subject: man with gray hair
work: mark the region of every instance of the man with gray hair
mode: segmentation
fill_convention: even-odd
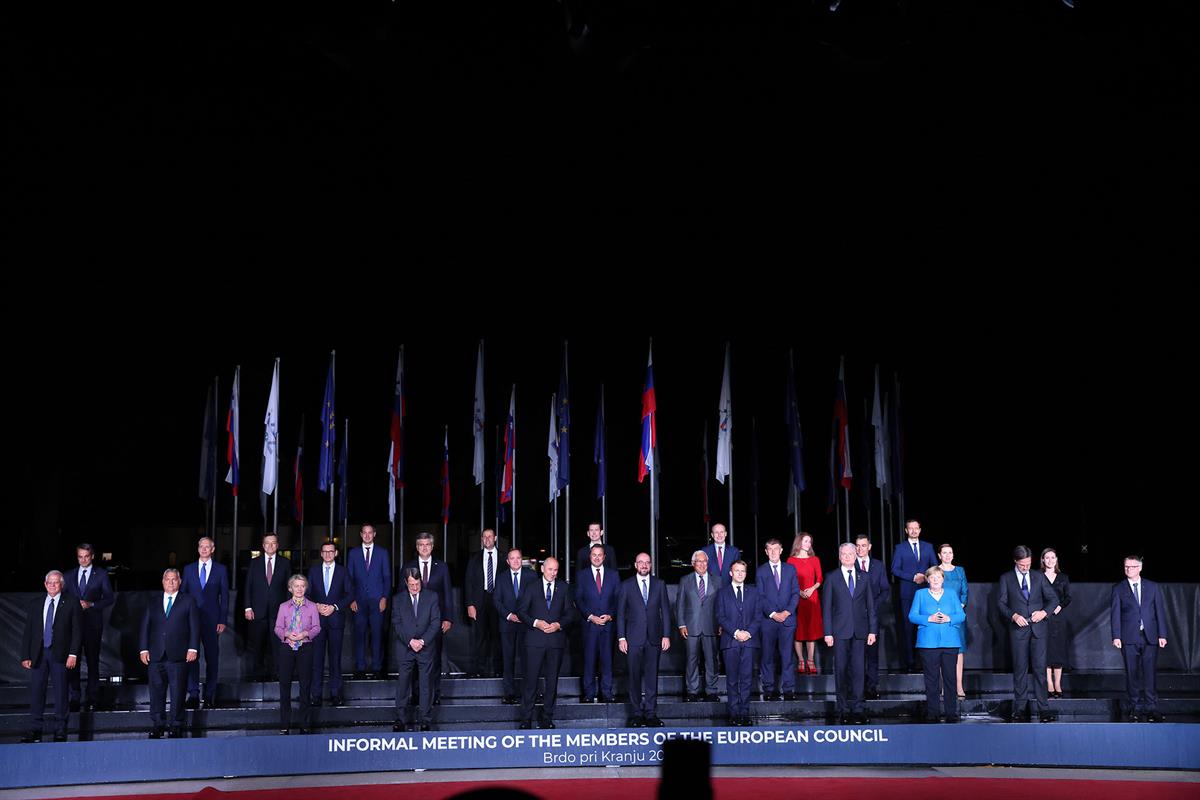
[[[696,550],[691,557],[693,573],[681,579],[676,598],[675,614],[680,635],[685,640],[686,660],[684,702],[717,701],[718,686],[716,601],[717,593],[725,584],[721,576],[710,572],[708,557],[704,550]],[[701,686],[700,669],[702,655],[705,683]]]
[[[163,591],[152,595],[140,628],[139,642],[140,660],[148,669],[152,729],[148,738],[161,739],[165,730],[170,738],[183,737],[185,683],[188,679],[188,665],[196,663],[201,639],[201,618],[194,597],[181,591],[180,572],[169,567],[162,574]],[[169,721],[166,714],[166,701],[168,688],[171,695],[171,716]]]
[[[44,583],[46,593],[29,608],[21,641],[21,666],[32,672],[30,679],[30,733],[21,739],[24,743],[40,742],[46,715],[54,727],[53,739],[57,742],[66,741],[69,712],[68,670],[75,670],[82,640],[81,606],[76,602],[71,602],[62,594],[63,574],[55,569],[45,574]],[[45,698],[48,681],[53,681],[55,714],[45,715]]]

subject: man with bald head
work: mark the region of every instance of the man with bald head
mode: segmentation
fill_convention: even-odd
[[[656,714],[659,655],[670,648],[671,612],[665,585],[656,577],[651,576],[651,559],[648,553],[639,553],[634,560],[637,574],[622,584],[618,603],[617,622],[618,648],[628,656],[629,690],[631,709],[629,727],[662,727],[663,723]]]
[[[506,558],[507,565],[498,578],[492,600],[498,617],[502,659],[502,704],[514,705],[519,702],[516,687],[517,676],[523,672],[516,663],[524,660],[524,641],[526,628],[519,615],[519,600],[526,586],[537,582],[537,576],[533,571],[524,566],[521,550],[513,548],[509,551]]]
[[[575,607],[569,586],[558,578],[559,566],[557,559],[550,557],[543,562],[541,579],[525,583],[522,587],[518,610],[519,619],[525,627],[525,673],[520,729],[531,729],[534,704],[539,676],[545,678],[544,701],[539,728],[555,729],[554,715],[560,666],[567,641],[565,630],[575,619]]]

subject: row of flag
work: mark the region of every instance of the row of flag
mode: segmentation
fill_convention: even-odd
[[[891,497],[903,491],[900,470],[902,450],[899,434],[899,384],[894,384],[894,396],[882,392],[878,365],[869,421],[873,434],[875,488]],[[336,352],[331,354],[320,418],[321,440],[317,487],[323,494],[338,490],[338,519],[347,519],[348,423],[338,452],[339,431],[336,410]],[[552,503],[570,483],[570,412],[567,347],[564,343],[558,391],[551,395],[547,457],[549,463],[548,498]],[[830,510],[837,503],[837,489],[849,490],[854,482],[850,440],[851,423],[845,383],[845,361],[841,359],[835,384],[829,464]],[[404,427],[406,414],[403,346],[397,360],[387,462],[389,520],[396,521],[399,494],[405,487]],[[789,513],[794,513],[797,495],[807,490],[794,364],[789,352],[784,419],[787,438],[789,478]],[[659,474],[657,411],[651,346],[642,391],[641,432],[637,482]],[[726,345],[718,406],[715,480],[724,485],[733,473],[733,412],[731,390],[731,350]],[[279,359],[275,362],[264,423],[261,499],[275,494],[278,482],[279,424]],[[236,498],[240,485],[240,366],[235,370],[225,428],[227,436],[225,481]],[[484,343],[480,341],[477,355],[473,410],[473,480],[476,487],[485,483]],[[504,428],[502,461],[499,465],[498,499],[501,509],[515,501],[516,390],[513,386]],[[214,389],[209,389],[202,439],[200,497],[207,502],[213,497],[217,432]],[[606,424],[603,385],[596,414],[593,461],[597,468],[596,498],[604,498],[607,490]],[[293,517],[304,523],[303,445],[305,424],[303,415],[293,468],[294,496]],[[448,524],[450,513],[449,428],[444,432],[441,474],[443,524]],[[708,438],[706,432],[703,452],[704,514],[707,523]],[[655,519],[658,515],[658,495],[654,492]]]

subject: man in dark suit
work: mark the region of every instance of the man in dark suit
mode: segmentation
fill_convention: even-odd
[[[615,702],[615,691],[613,677],[613,652],[616,635],[616,621],[620,582],[616,570],[606,567],[606,547],[598,542],[591,547],[589,567],[578,572],[573,594],[582,624],[583,660],[580,703],[593,703],[600,697],[602,702]],[[597,679],[597,662],[599,666],[599,679]]]
[[[1135,723],[1144,719],[1150,722],[1160,722],[1164,719],[1157,709],[1156,670],[1158,650],[1167,646],[1165,612],[1160,590],[1156,583],[1140,577],[1143,564],[1142,557],[1134,555],[1124,558],[1125,579],[1113,587],[1111,601],[1111,629],[1114,646],[1122,651],[1126,670],[1129,720]]]
[[[855,724],[864,724],[868,722],[863,701],[865,647],[875,643],[878,628],[874,590],[869,584],[866,575],[857,569],[855,544],[843,543],[839,548],[839,568],[837,577],[831,579],[827,574],[823,590],[823,624],[825,644],[834,648],[835,665],[836,713],[842,725],[852,720]]]
[[[274,532],[264,533],[262,541],[262,555],[251,560],[247,570],[243,594],[244,617],[247,621],[246,646],[246,677],[252,680],[268,680],[276,677],[274,649],[271,633],[274,627],[279,607],[290,597],[286,584],[292,574],[290,560],[278,553],[278,537]]]
[[[576,573],[581,574],[591,568],[591,548],[598,543],[604,547],[605,557],[603,565],[607,570],[611,570],[615,583],[617,574],[617,563],[615,549],[604,542],[604,532],[599,523],[592,522],[588,524],[587,531],[588,542],[578,550],[576,561]]]
[[[916,627],[908,618],[912,603],[917,591],[925,585],[925,570],[939,563],[931,545],[920,540],[921,528],[919,521],[911,518],[905,522],[906,540],[898,543],[895,548],[892,561],[892,574],[898,578],[899,600],[896,609],[898,648],[901,668],[907,671],[920,671],[915,653]]]
[[[63,594],[78,601],[82,612],[82,645],[85,665],[88,673],[86,691],[81,694],[81,669],[71,670],[68,675],[70,686],[71,706],[78,704],[86,712],[94,712],[98,703],[100,655],[104,621],[103,616],[104,609],[113,605],[115,597],[105,570],[93,567],[94,550],[91,544],[82,543],[77,546],[78,567],[69,571],[64,578]]]
[[[1046,645],[1049,634],[1047,625],[1043,623],[1048,615],[1058,604],[1058,598],[1052,586],[1041,571],[1031,571],[1032,551],[1023,544],[1013,550],[1014,569],[1008,571],[999,578],[998,607],[1008,626],[1013,659],[1014,693],[1014,705],[1011,721],[1018,722],[1030,720],[1030,712],[1026,711],[1030,681],[1034,682],[1034,695],[1041,722],[1052,722],[1055,718],[1048,706],[1046,676]]]
[[[497,577],[502,568],[496,544],[496,535],[493,529],[486,529],[480,534],[481,549],[469,559],[464,581],[464,591],[467,616],[471,630],[472,662],[468,677],[494,677],[497,673],[497,652],[499,644],[498,618],[493,600]]]
[[[517,676],[524,673],[524,669],[518,668],[518,661],[524,662],[524,645],[526,626],[520,619],[519,608],[521,595],[527,585],[538,582],[536,574],[522,565],[522,555],[520,549],[511,549],[507,555],[506,560],[507,567],[500,577],[492,597],[499,620],[502,661],[502,704],[516,705],[518,701],[516,686]]]
[[[520,729],[530,729],[539,676],[545,679],[543,709],[539,728],[555,729],[554,715],[560,666],[567,641],[565,630],[575,619],[575,609],[569,586],[565,582],[557,580],[559,567],[557,559],[550,557],[543,562],[541,579],[522,584],[518,616],[526,627],[525,642],[525,662],[526,670],[523,688]]]
[[[761,630],[761,681],[764,700],[795,699],[795,678],[794,645],[796,630],[795,611],[799,602],[799,583],[795,567],[782,560],[782,543],[773,537],[766,542],[765,552],[769,560],[758,567],[755,581],[764,617]],[[775,672],[778,661],[780,673],[777,683]]]
[[[631,708],[629,727],[662,727],[664,723],[656,716],[659,655],[670,648],[671,612],[665,584],[656,577],[650,576],[651,564],[649,553],[639,553],[634,560],[637,574],[622,584],[618,603],[617,622],[618,647],[628,658],[629,693]]]
[[[402,573],[406,590],[394,598],[392,613],[392,626],[397,648],[399,667],[396,691],[396,721],[392,729],[398,733],[408,728],[407,718],[412,692],[411,680],[414,670],[418,673],[418,689],[419,697],[417,717],[412,723],[411,730],[431,731],[434,654],[434,644],[437,638],[442,616],[437,593],[422,587],[421,573],[408,566]]]
[[[711,542],[703,550],[708,558],[710,571],[724,579],[728,577],[733,563],[742,558],[739,548],[726,544],[727,534],[726,526],[721,523],[714,523],[710,531]]]
[[[377,532],[372,524],[364,524],[360,529],[361,545],[348,553],[347,568],[352,589],[350,608],[354,615],[356,676],[360,678],[365,677],[369,666],[370,672],[382,679],[385,660],[385,644],[383,640],[383,620],[392,586],[390,564],[387,551],[373,544]],[[369,664],[367,659],[368,633],[371,653]]]
[[[202,537],[198,544],[199,560],[185,566],[182,577],[182,591],[192,597],[197,609],[200,626],[200,637],[206,665],[204,691],[201,707],[212,708],[216,706],[219,668],[219,638],[226,630],[229,614],[229,582],[227,568],[214,559],[215,543],[210,537]],[[195,708],[200,697],[199,660],[188,663],[188,679],[189,707]]]
[[[757,587],[745,583],[747,567],[744,561],[739,560],[730,565],[731,583],[718,593],[716,615],[721,631],[721,647],[726,668],[729,724],[733,726],[749,726],[753,724],[748,713],[756,650],[760,649],[760,635],[763,619]]]
[[[875,606],[877,619],[882,616],[882,604],[888,589],[888,579],[882,562],[869,556],[873,545],[868,536],[860,534],[855,538],[856,562],[867,584],[871,589]],[[864,698],[870,700],[879,699],[880,695],[878,690],[879,660],[881,632],[878,627],[875,641],[866,645],[864,658],[865,666],[865,679]]]
[[[324,664],[328,655],[330,700],[332,706],[341,706],[343,702],[342,650],[344,638],[346,611],[352,596],[348,570],[342,565],[337,564],[337,547],[330,539],[322,543],[320,552],[322,563],[310,567],[308,578],[308,598],[316,603],[320,618],[321,630],[313,644],[313,668],[310,705],[318,707],[322,704]]]
[[[67,672],[76,668],[82,637],[81,609],[78,603],[62,593],[63,574],[53,569],[44,578],[46,593],[31,606],[26,617],[20,653],[22,667],[32,671],[30,682],[30,733],[20,741],[27,743],[40,742],[46,715],[54,726],[54,742],[66,741],[69,712],[69,694]],[[53,683],[55,714],[45,715],[45,698],[48,681]]]
[[[435,638],[433,657],[433,705],[440,705],[441,684],[443,669],[443,639],[452,627],[454,612],[452,588],[449,570],[445,563],[433,557],[434,538],[431,532],[423,531],[417,534],[415,545],[417,550],[417,558],[407,561],[403,568],[416,568],[422,579],[423,587],[438,594],[441,617],[439,633]]]
[[[139,640],[140,661],[148,666],[152,728],[149,738],[160,739],[169,727],[169,738],[183,737],[184,709],[184,690],[188,663],[196,663],[200,642],[201,620],[193,597],[180,592],[181,579],[178,570],[166,569],[162,577],[163,592],[153,595],[141,624]],[[171,718],[166,717],[166,694],[169,686],[171,696]]]
[[[718,646],[716,612],[716,599],[720,590],[725,584],[721,577],[708,571],[708,556],[701,550],[696,550],[692,557],[693,574],[681,578],[677,591],[675,616],[680,636],[685,640],[686,657],[684,701],[717,700],[718,680],[716,651]],[[701,659],[703,657],[704,684],[700,683]]]

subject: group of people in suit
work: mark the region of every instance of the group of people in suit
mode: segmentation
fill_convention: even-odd
[[[470,675],[500,674],[504,704],[520,705],[520,728],[531,728],[539,702],[538,726],[554,729],[558,679],[571,625],[582,625],[582,703],[615,702],[614,651],[626,656],[631,727],[657,727],[658,658],[671,647],[673,624],[686,650],[684,701],[717,700],[719,664],[725,664],[730,725],[751,725],[748,705],[756,674],[764,700],[794,698],[796,673],[808,671],[801,646],[816,629],[833,655],[837,722],[868,723],[864,701],[878,696],[879,613],[888,580],[865,535],[839,546],[837,573],[796,568],[811,539],[799,534],[787,561],[780,540],[768,539],[753,583],[747,582],[748,565],[718,522],[708,545],[692,554],[692,572],[681,579],[673,606],[646,553],[636,555],[634,576],[622,581],[600,525],[592,523],[571,585],[560,578],[557,558],[547,558],[535,574],[516,548],[505,553],[503,568],[494,531],[485,529],[467,567],[464,596],[472,643]],[[263,537],[261,554],[250,561],[242,594],[246,631],[246,675],[279,677],[281,733],[290,733],[292,680],[300,682],[299,732],[310,729],[312,708],[323,704],[327,671],[330,704],[343,705],[342,645],[349,612],[353,619],[356,677],[385,675],[384,618],[391,603],[391,631],[398,657],[395,730],[431,730],[440,695],[442,644],[455,619],[448,565],[433,557],[433,535],[423,532],[416,539],[417,556],[401,567],[402,588],[393,598],[388,552],[374,544],[375,530],[368,523],[342,566],[335,542],[326,540],[307,576],[294,573],[273,532]],[[153,597],[140,625],[139,657],[148,670],[153,738],[182,736],[185,708],[215,708],[220,637],[228,623],[229,572],[213,558],[215,542],[203,536],[195,562],[162,572],[162,593]],[[31,672],[31,731],[22,741],[40,741],[49,720],[55,741],[66,740],[68,709],[96,710],[104,610],[116,599],[105,570],[94,567],[94,549],[86,543],[77,546],[77,569],[45,575],[46,593],[26,617],[20,663]],[[948,544],[937,549],[920,540],[920,523],[909,519],[890,571],[899,580],[900,664],[911,670],[919,658],[926,678],[926,721],[958,721],[968,584]],[[1014,721],[1055,720],[1047,699],[1060,695],[1066,635],[1061,612],[1069,602],[1069,583],[1051,547],[1042,552],[1041,570],[1032,570],[1032,550],[1020,545],[998,583],[998,608],[1008,628],[1014,663]],[[1141,557],[1125,558],[1126,579],[1112,587],[1111,638],[1124,657],[1130,721],[1160,721],[1155,680],[1158,652],[1167,644],[1164,606],[1158,585],[1141,577]],[[819,597],[820,619],[801,623],[805,601]],[[56,714],[46,714],[48,685]],[[85,685],[77,668],[81,658],[88,671]]]

